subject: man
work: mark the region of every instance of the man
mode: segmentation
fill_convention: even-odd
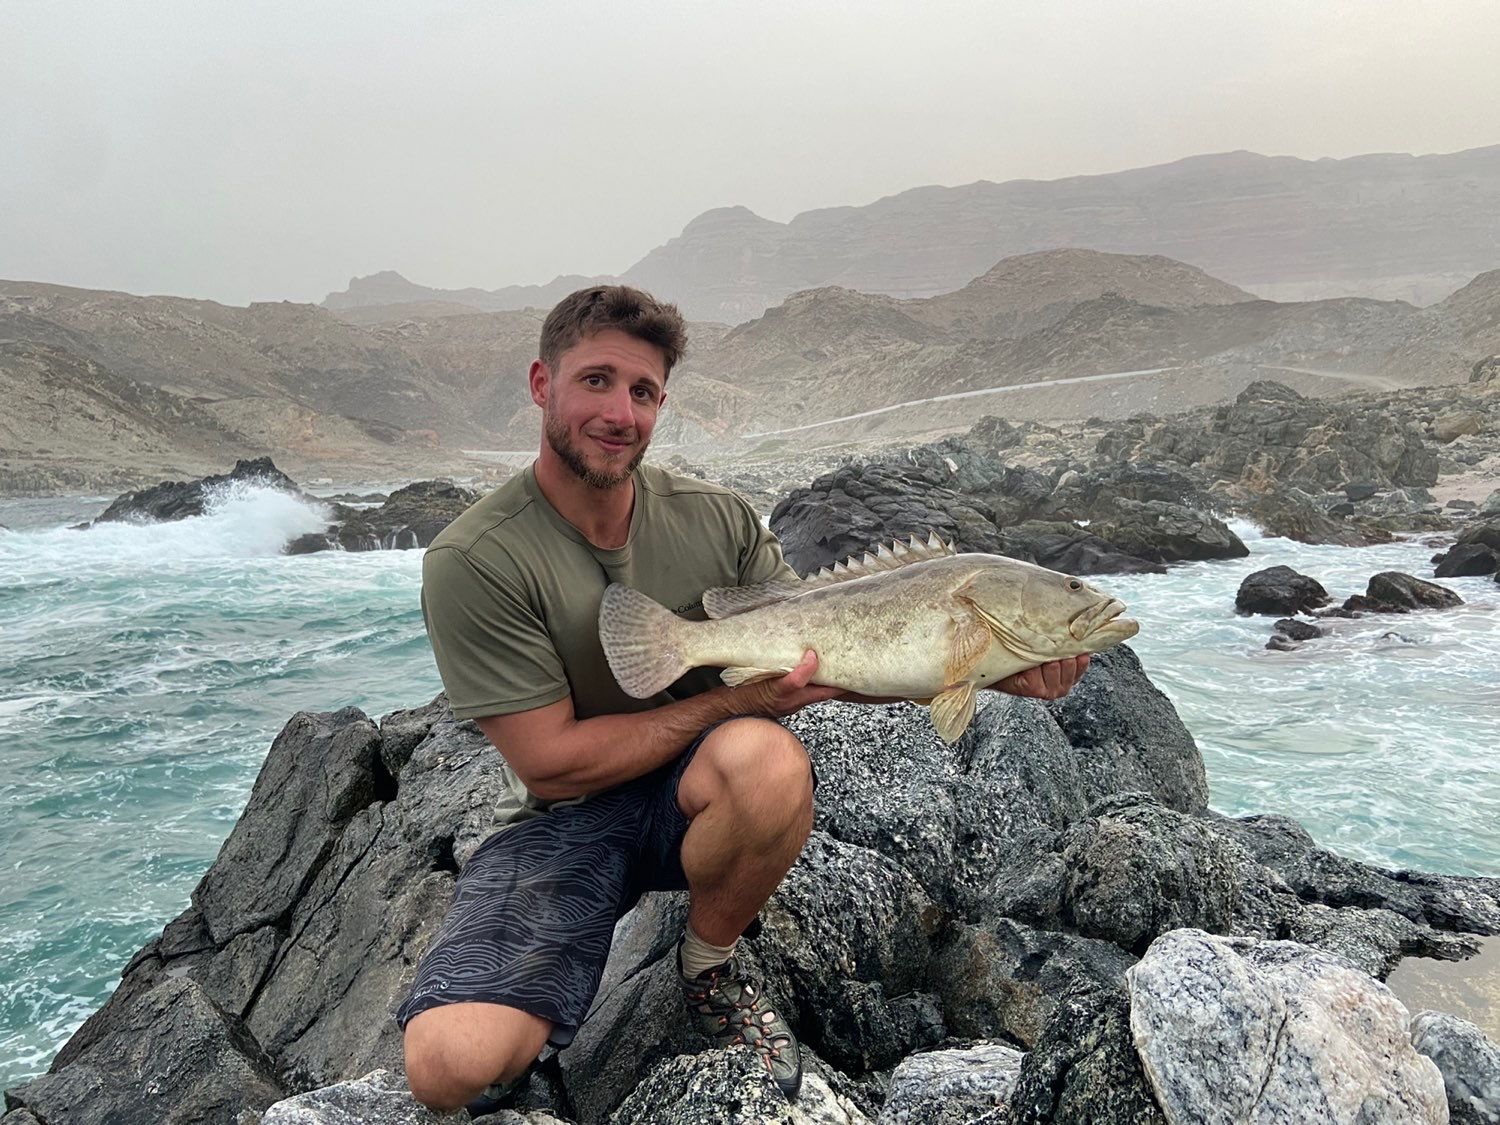
[[[428,632],[455,717],[474,719],[506,760],[514,798],[499,814],[506,826],[474,852],[458,882],[453,904],[400,1011],[410,1088],[436,1110],[459,1108],[523,1074],[547,1045],[568,1043],[596,992],[615,922],[648,890],[688,889],[691,908],[676,955],[687,1008],[719,1044],[748,1043],[784,1092],[794,1097],[802,1076],[797,1042],[775,1005],[734,954],[737,941],[795,861],[811,829],[813,781],[805,749],[777,720],[844,692],[809,684],[817,666],[814,652],[783,678],[731,688],[719,683],[715,669],[695,669],[652,700],[625,696],[608,669],[597,635],[597,608],[609,582],[625,582],[683,614],[702,620],[701,595],[709,587],[751,584],[791,571],[752,508],[729,490],[641,464],[666,396],[668,375],[687,344],[677,308],[626,286],[594,286],[566,297],[547,317],[528,377],[533,400],[543,411],[543,441],[533,466],[471,507],[439,536],[424,558],[423,603]],[[1086,658],[1033,669],[1001,685],[1014,692],[1052,698],[1068,691],[1087,663]]]

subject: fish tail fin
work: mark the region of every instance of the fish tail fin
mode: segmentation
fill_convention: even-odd
[[[669,610],[638,591],[620,584],[611,584],[605,591],[599,613],[600,638],[607,661],[622,689],[633,698],[647,698],[662,691],[694,666],[681,652],[686,623]]]

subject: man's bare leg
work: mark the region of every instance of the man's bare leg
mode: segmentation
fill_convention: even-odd
[[[680,851],[691,894],[689,926],[703,941],[724,947],[733,943],[763,906],[798,857],[810,833],[813,820],[811,768],[805,751],[794,735],[771,720],[747,718],[723,722],[704,739],[678,786],[678,804],[691,821]]]
[[[460,1109],[478,1098],[489,1085],[509,1081],[523,1073],[539,1056],[552,1030],[551,1022],[512,1007],[497,1004],[462,1002],[427,1009],[407,1021],[404,1037],[407,1082],[416,1099],[437,1112]]]

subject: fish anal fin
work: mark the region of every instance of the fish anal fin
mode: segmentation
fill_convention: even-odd
[[[975,711],[977,693],[974,685],[968,681],[945,690],[934,697],[930,705],[930,715],[935,729],[944,742],[951,745],[960,738],[971,722]]]
[[[951,647],[945,664],[945,683],[955,684],[968,679],[988,653],[993,640],[993,633],[989,625],[978,616],[967,613],[953,618]]]
[[[702,601],[706,616],[711,619],[721,619],[783,601],[804,591],[804,584],[783,579],[773,579],[768,581],[747,586],[710,588],[704,592]]]
[[[782,676],[790,672],[792,668],[768,669],[749,667],[731,667],[723,669],[721,673],[721,680],[730,687],[735,687],[758,682]]]

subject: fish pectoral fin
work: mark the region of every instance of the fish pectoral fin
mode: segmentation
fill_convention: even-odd
[[[732,667],[723,669],[721,673],[721,680],[728,686],[735,687],[779,677],[790,673],[792,668],[767,669],[751,667]]]
[[[935,729],[944,742],[951,745],[959,739],[971,722],[975,711],[977,691],[972,683],[965,682],[946,690],[933,698],[930,707],[930,714]]]
[[[970,598],[961,597],[962,603],[970,607],[991,634],[994,640],[1000,643],[1006,651],[1024,661],[1029,661],[1034,664],[1046,663],[1051,657],[1034,653],[1032,647],[1022,640],[1014,628]]]
[[[989,651],[993,638],[992,630],[983,619],[971,614],[954,615],[951,645],[945,665],[945,683],[954,684],[967,680]]]

